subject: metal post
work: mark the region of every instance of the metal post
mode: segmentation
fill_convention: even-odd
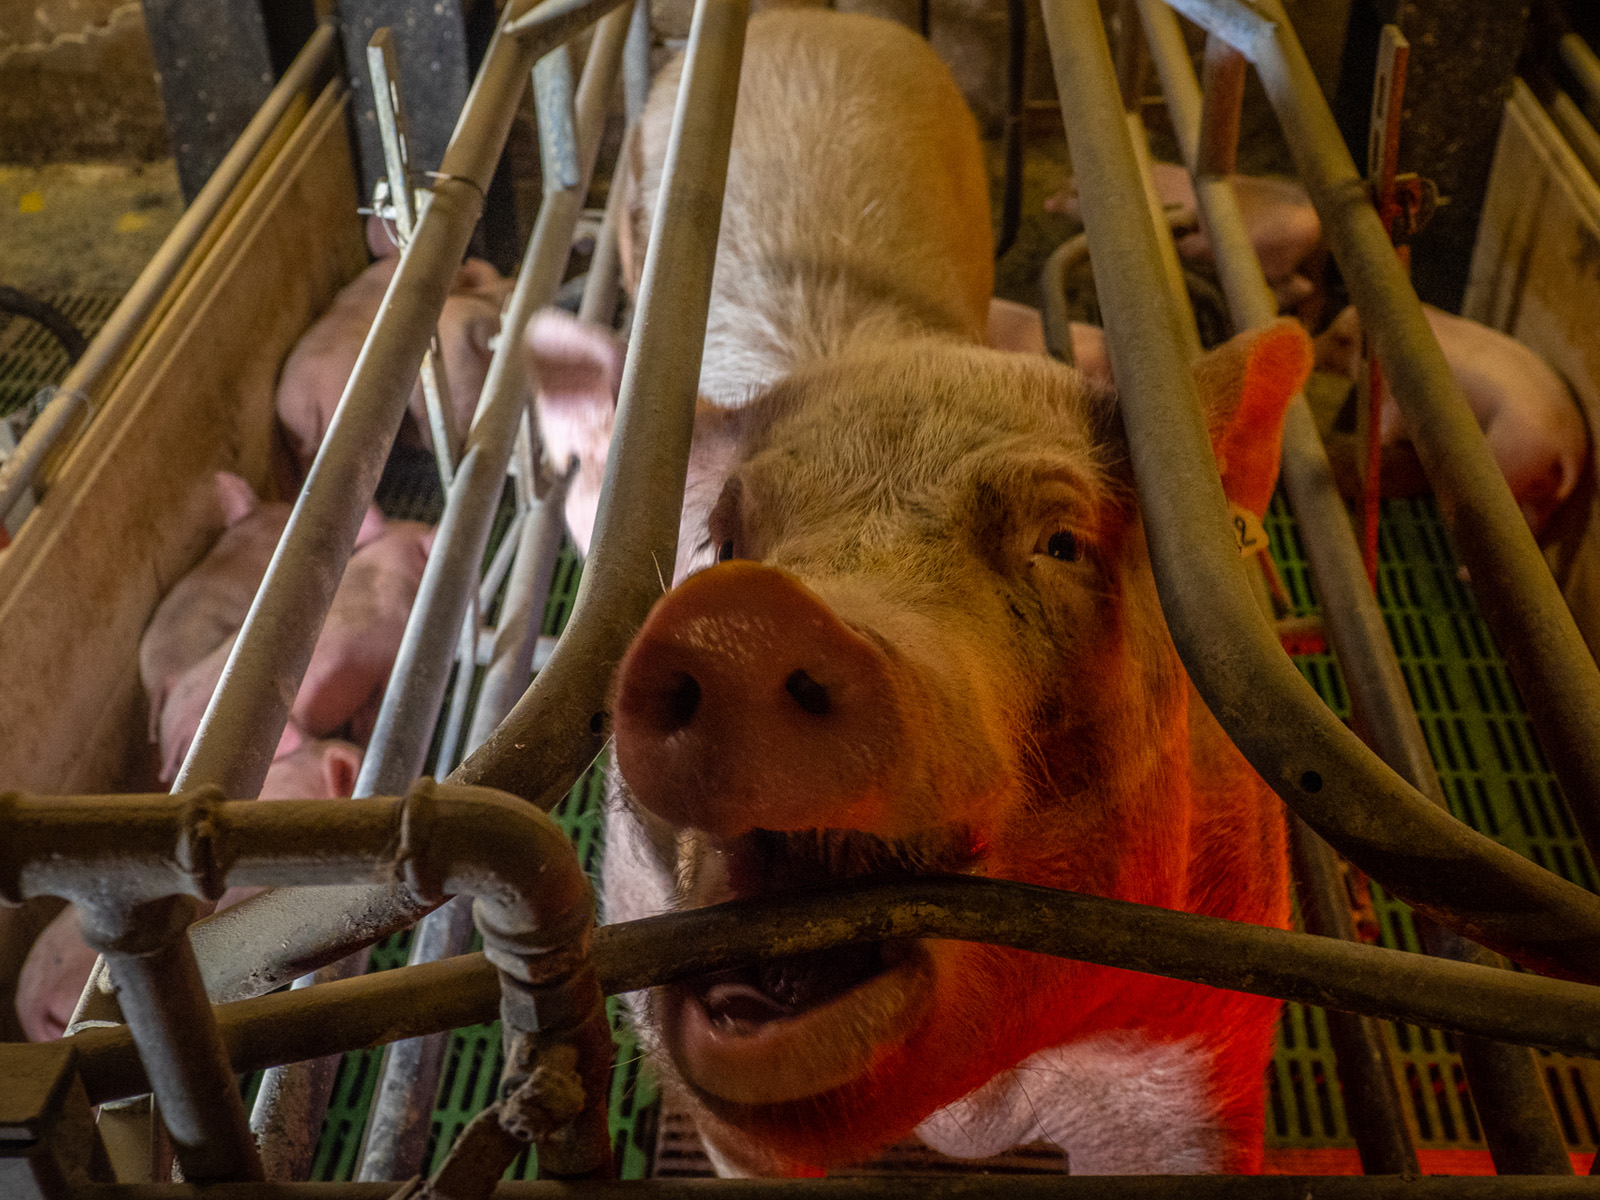
[[[1326,455],[1303,397],[1296,397],[1285,426],[1282,477],[1306,543],[1331,643],[1350,689],[1357,733],[1403,776],[1442,810],[1448,807],[1341,499],[1334,487]],[[1523,1049],[1463,1038],[1463,1057],[1484,1133],[1500,1172],[1570,1173],[1571,1167],[1531,1053]],[[1369,1156],[1388,1170],[1416,1169],[1398,1109],[1386,1044],[1373,1041],[1370,1020],[1364,1046],[1349,1019],[1330,1014],[1330,1031],[1336,1040],[1341,1074],[1352,1068],[1363,1085],[1364,1102],[1349,1106],[1365,1164]],[[1275,320],[1276,306],[1226,179],[1203,178],[1196,167],[1197,200],[1237,325],[1260,328]],[[1301,903],[1313,931],[1349,937],[1348,902],[1334,880],[1331,850],[1297,820],[1293,825],[1299,876],[1307,886]],[[1165,91],[1181,98],[1174,111],[1194,112],[1199,95],[1187,54],[1172,53],[1181,42],[1175,19],[1159,0],[1143,0]],[[1492,966],[1502,966],[1497,956],[1425,922],[1424,942],[1430,954]],[[1225,149],[1201,124],[1174,124],[1183,153],[1194,164]],[[1237,120],[1212,103],[1208,91],[1204,111],[1222,125]],[[1208,44],[1208,66],[1219,38]],[[1242,55],[1230,70],[1242,70]]]
[[[1600,975],[1599,900],[1456,821],[1410,787],[1339,722],[1294,669],[1248,593],[1204,419],[1182,349],[1183,333],[1167,300],[1149,214],[1123,200],[1138,187],[1137,169],[1116,95],[1108,49],[1098,15],[1086,0],[1048,0],[1044,7],[1059,91],[1075,98],[1063,111],[1095,260],[1119,264],[1097,279],[1157,588],[1175,645],[1204,700],[1255,769],[1310,825],[1393,892],[1442,921],[1531,965],[1585,977]],[[1587,930],[1575,939],[1573,919]]]

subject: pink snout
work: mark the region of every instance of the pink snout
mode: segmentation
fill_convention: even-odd
[[[619,668],[614,724],[618,765],[639,803],[672,824],[731,839],[753,829],[799,830],[823,827],[874,829],[884,820],[884,783],[892,774],[901,716],[891,664],[881,648],[844,624],[817,595],[783,570],[736,560],[692,576],[657,603]]]

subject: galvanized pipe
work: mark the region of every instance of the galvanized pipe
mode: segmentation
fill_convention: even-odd
[[[765,896],[595,929],[591,961],[605,993],[616,994],[847,944],[917,938],[953,939],[998,945],[1463,1033],[1469,1033],[1584,1056],[1600,1055],[1600,987],[1098,897],[970,876],[933,876],[828,885],[799,894]],[[217,1018],[236,1068],[245,1069],[379,1044],[491,1019],[496,1001],[493,977],[475,955],[217,1007]],[[138,1094],[148,1087],[126,1030],[106,1027],[74,1035],[91,1103]]]
[[[1097,12],[1088,0],[1046,0],[1044,10],[1059,91],[1075,100],[1063,108],[1093,258],[1118,265],[1097,280],[1156,582],[1174,643],[1208,707],[1264,780],[1333,845],[1392,891],[1446,924],[1529,965],[1579,977],[1600,978],[1600,900],[1469,829],[1429,803],[1346,730],[1296,672],[1248,592],[1176,315],[1165,297],[1153,226],[1146,211],[1123,200],[1138,189],[1137,169],[1117,99],[1108,49]]]
[[[749,0],[701,0],[696,9],[663,175],[662,193],[654,216],[596,523],[596,532],[569,626],[547,665],[499,729],[460,768],[454,777],[510,790],[543,807],[552,807],[602,748],[611,725],[605,697],[616,665],[660,591],[662,574],[674,562],[707,312]]]
[[[1324,233],[1411,432],[1411,437],[1472,580],[1474,593],[1517,684],[1539,740],[1591,854],[1600,857],[1600,675],[1526,523],[1448,366],[1318,87],[1300,45],[1277,0],[1262,0],[1262,9],[1275,19],[1272,35],[1257,46],[1256,67],[1322,223]]]
[[[1401,775],[1442,810],[1448,806],[1376,600],[1369,585],[1358,546],[1305,398],[1295,397],[1285,429],[1281,475],[1306,542],[1330,640],[1350,690],[1357,732]],[[1460,1045],[1482,1127],[1500,1173],[1570,1173],[1571,1166],[1531,1051],[1467,1038]],[[1221,148],[1207,140],[1204,118],[1199,124],[1175,125],[1181,149],[1194,168],[1197,200],[1235,321],[1241,328],[1266,326],[1276,318],[1276,304],[1249,239],[1230,185],[1225,178],[1201,178],[1200,165]],[[1356,1131],[1365,1154],[1395,1162],[1394,1136],[1409,1138],[1398,1119],[1391,1072],[1374,1060],[1388,1060],[1386,1045],[1360,1047],[1348,1019],[1330,1013],[1330,1031],[1341,1046],[1339,1060],[1342,1073],[1347,1061],[1377,1089],[1368,1104],[1395,1114],[1386,1121],[1360,1111]],[[1335,933],[1328,920],[1349,924],[1342,888],[1333,887],[1331,850],[1295,821],[1295,853],[1312,895],[1302,897],[1302,910],[1324,922],[1315,932]],[[1182,44],[1175,17],[1157,0],[1142,0],[1165,91],[1180,98],[1174,110],[1192,113],[1201,97],[1187,53],[1173,53]],[[1486,966],[1501,966],[1497,956],[1425,921],[1424,943],[1429,953]],[[1208,42],[1208,66],[1217,41]]]
[[[189,957],[183,923],[193,906],[184,896],[216,899],[228,884],[318,886],[356,879],[396,879],[426,904],[452,893],[478,896],[475,916],[500,979],[501,1013],[508,1036],[508,1062],[519,1062],[520,1047],[575,1043],[586,1088],[579,1142],[564,1141],[559,1131],[541,1145],[593,1165],[609,1150],[603,1127],[607,1089],[594,1083],[609,1069],[609,1041],[599,1063],[592,1030],[605,1022],[601,993],[586,956],[595,907],[588,882],[565,835],[547,817],[509,796],[424,781],[401,799],[281,802],[268,805],[223,801],[212,788],[175,796],[36,798],[13,793],[0,796],[0,824],[10,835],[0,850],[0,901],[13,904],[42,895],[66,895],[88,914],[90,935],[116,947],[115,974],[124,954],[151,955],[160,966]],[[172,1062],[184,1062],[196,1053],[172,1014],[215,1022],[195,979],[186,993],[202,997],[196,1013],[163,1005],[172,1035],[146,1045],[137,1022],[133,1033],[164,1113],[169,1105],[160,1089]],[[135,907],[142,917],[170,917],[141,937],[97,921]],[[173,1097],[180,1109],[220,1103],[214,1092],[181,1086]],[[220,1040],[213,1039],[227,1089],[238,1095]],[[142,1015],[143,988],[129,995],[131,1021]]]
[[[0,467],[0,522],[6,518],[68,430],[82,430],[88,423],[78,418],[93,409],[92,396],[108,374],[133,348],[135,338],[176,290],[176,281],[193,267],[192,260],[240,182],[294,101],[328,73],[337,41],[337,26],[330,22],[319,25],[191,203],[82,355],[57,387],[51,400]]]

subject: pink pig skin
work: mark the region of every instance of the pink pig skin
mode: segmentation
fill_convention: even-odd
[[[80,938],[75,909],[69,906],[38,936],[19,976],[15,1004],[25,1034],[35,1042],[62,1037],[97,955]],[[340,741],[310,742],[272,764],[262,788],[261,800],[333,798],[350,795],[362,756],[359,748]],[[239,902],[259,889],[238,887],[226,891],[216,907],[223,908]]]
[[[399,261],[399,253],[387,242],[388,248],[373,264],[339,293],[330,307],[296,345],[285,364],[279,380],[276,401],[278,415],[301,471],[308,469],[325,434]],[[470,258],[462,267],[440,317],[439,332],[457,430],[465,434],[475,410],[491,357],[489,341],[498,331],[500,310],[513,285],[486,262]],[[423,442],[431,448],[431,438],[420,383],[414,389],[410,409]]]

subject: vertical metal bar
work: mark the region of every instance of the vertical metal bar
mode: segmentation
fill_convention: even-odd
[[[569,626],[547,666],[503,724],[457,772],[458,778],[504,788],[548,809],[603,747],[610,726],[605,697],[610,675],[660,591],[658,571],[674,561],[732,127],[749,0],[701,0],[691,38],[664,169],[664,187],[654,216],[627,360],[592,546]]]
[[[1600,59],[1578,34],[1569,33],[1561,37],[1558,50],[1559,56],[1579,84],[1582,105],[1592,121],[1600,125]]]
[[[534,63],[533,73],[542,187],[545,193],[577,187],[582,178],[577,142],[575,102],[575,86],[568,45],[561,45]]]
[[[618,223],[625,218],[624,209],[625,189],[621,180],[614,179],[610,187],[603,219],[595,240],[595,247],[578,313],[578,320],[608,329],[613,329],[619,291],[620,271]]]
[[[1436,341],[1324,101],[1301,48],[1277,0],[1262,0],[1262,9],[1277,22],[1257,49],[1256,65],[1341,270],[1410,429],[1412,439],[1473,582],[1474,593],[1504,655],[1534,723],[1538,738],[1591,854],[1600,853],[1600,675]]]
[[[627,125],[632,126],[641,114],[649,92],[651,77],[650,59],[652,38],[648,0],[636,0],[624,52],[623,70],[624,78],[624,106]]]
[[[405,112],[400,93],[400,77],[391,29],[384,27],[375,31],[367,47],[367,58],[373,91],[374,107],[385,163],[390,198],[401,248],[410,242],[416,219]],[[443,486],[449,486],[460,445],[437,330],[424,356],[419,375],[438,469]]]
[[[1204,56],[1198,150],[1193,159],[1193,172],[1196,176],[1225,178],[1233,173],[1235,168],[1247,64],[1243,56],[1225,41],[1213,35],[1207,38]]]
[[[1351,693],[1357,733],[1404,777],[1441,809],[1449,809],[1376,600],[1367,582],[1360,551],[1305,399],[1297,396],[1286,421],[1281,476],[1308,551],[1329,637]],[[1460,1043],[1478,1113],[1498,1169],[1503,1173],[1570,1173],[1570,1166],[1531,1051],[1464,1037]],[[1276,305],[1226,180],[1196,179],[1197,199],[1235,320],[1241,327],[1262,327],[1275,320]],[[1348,1086],[1367,1080],[1363,1101],[1349,1106],[1364,1163],[1414,1162],[1414,1153],[1393,1143],[1405,1130],[1381,1114],[1391,1109],[1392,1070],[1376,1067],[1388,1058],[1387,1044],[1360,1043],[1336,1026],[1350,1022],[1329,1011],[1330,1031],[1338,1042],[1351,1037],[1348,1047],[1338,1048],[1340,1070]],[[1332,851],[1296,819],[1292,824],[1300,876],[1313,902],[1303,908],[1330,936],[1349,936],[1347,901],[1334,883]],[[1177,20],[1157,1],[1143,6],[1165,90],[1183,112],[1193,111],[1198,92],[1187,55],[1172,56]],[[1424,946],[1433,955],[1490,966],[1501,965],[1497,956],[1425,921]],[[1181,149],[1192,162],[1203,156],[1206,140],[1200,123],[1174,125]]]
[[[477,648],[480,630],[477,606],[474,597],[463,620],[456,653],[457,669],[439,749],[435,759],[433,774],[436,778],[443,778],[455,765],[477,665]]]

